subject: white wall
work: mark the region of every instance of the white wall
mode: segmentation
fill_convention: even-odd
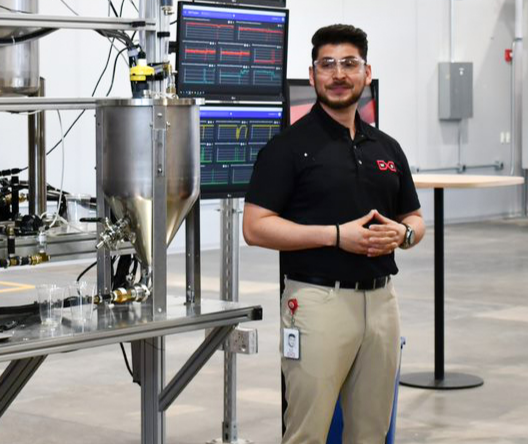
[[[423,169],[456,165],[458,124],[439,121],[437,117],[437,62],[449,60],[449,0],[287,0],[291,15],[288,76],[298,78],[307,77],[311,49],[310,38],[318,27],[337,22],[351,23],[364,29],[369,35],[369,58],[375,77],[380,79],[380,127],[399,140],[407,154],[410,164]],[[514,0],[456,0],[455,5],[455,60],[474,62],[474,117],[462,124],[462,162],[471,165],[504,161],[505,169],[497,174],[507,174],[509,170],[509,145],[500,144],[499,133],[510,130],[510,66],[504,62],[504,50],[511,47],[514,28]],[[41,75],[47,79],[47,95],[59,97],[89,96],[104,65],[109,47],[108,41],[92,31],[75,31],[61,30],[41,40]],[[446,218],[453,221],[517,214],[521,211],[521,192],[519,188],[446,191]],[[88,110],[66,140],[66,162],[65,189],[70,192],[95,193],[94,112]],[[0,117],[0,169],[27,165],[26,118],[2,113]],[[202,220],[204,244],[217,246],[219,229],[215,202],[204,203]],[[108,14],[107,1],[70,0],[69,4],[81,14],[89,16],[104,16]],[[119,61],[113,96],[130,96],[126,65]],[[47,143],[49,148],[61,137],[56,112],[47,112]],[[60,182],[60,150],[48,157],[48,180],[57,187]],[[69,11],[57,0],[40,1],[41,13],[70,15]],[[432,221],[432,191],[424,190],[419,192],[427,220]],[[65,130],[76,116],[77,111],[62,112]],[[96,96],[102,96],[108,87],[111,70],[111,66]],[[470,174],[496,174],[494,170],[471,170]],[[183,247],[183,237],[179,233],[175,248]],[[133,12],[126,1],[125,15],[132,16]]]

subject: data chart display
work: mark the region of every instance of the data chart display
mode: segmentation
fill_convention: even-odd
[[[243,99],[266,99],[279,101],[283,99],[283,86],[285,81],[288,11],[265,8],[255,8],[179,2],[177,63],[178,67],[178,94],[182,97],[204,97],[208,99],[230,100]]]
[[[283,124],[283,107],[277,106],[202,106],[200,110],[201,182],[202,197],[215,197],[240,196],[246,191],[258,153],[270,139],[281,131]]]

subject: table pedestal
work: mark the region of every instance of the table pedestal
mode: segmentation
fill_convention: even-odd
[[[443,188],[434,188],[434,225],[435,233],[434,237],[435,303],[435,368],[434,372],[424,372],[401,375],[400,384],[404,386],[442,390],[470,388],[477,387],[483,385],[484,381],[479,377],[460,373],[445,373],[444,368],[445,365],[444,360],[445,343],[444,338],[444,307],[444,199]]]

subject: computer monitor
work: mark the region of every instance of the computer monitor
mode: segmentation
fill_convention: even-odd
[[[288,102],[287,110],[288,114],[287,119],[290,125],[308,113],[316,101],[316,95],[314,89],[307,79],[288,79],[287,84],[288,86],[287,90]],[[365,88],[359,102],[358,109],[362,120],[378,128],[379,126],[379,80],[373,79],[371,85]]]
[[[282,130],[284,125],[284,110],[282,105],[271,106],[267,105],[208,105],[200,107],[201,165],[201,198],[212,198],[242,197],[247,190],[257,155],[260,150],[271,138]]]
[[[255,5],[264,6],[279,7],[286,8],[286,0],[215,0],[216,3],[237,4]]]
[[[288,11],[270,8],[259,8],[200,3],[178,2],[177,62],[178,75],[177,88],[179,97],[203,97],[207,100],[256,100],[283,101],[286,75]]]

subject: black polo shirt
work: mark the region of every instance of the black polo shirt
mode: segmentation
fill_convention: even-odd
[[[406,157],[398,143],[389,136],[365,123],[356,115],[356,133],[353,141],[348,129],[330,117],[320,105],[316,104],[310,113],[270,141],[259,153],[254,169],[246,201],[277,213],[284,218],[300,224],[311,225],[326,225],[341,224],[362,217],[372,209],[376,209],[383,215],[392,219],[420,208],[419,202]],[[393,254],[372,258],[343,251],[334,247],[281,252],[281,267],[285,274],[294,273],[340,280],[356,281],[394,274],[398,271]]]

